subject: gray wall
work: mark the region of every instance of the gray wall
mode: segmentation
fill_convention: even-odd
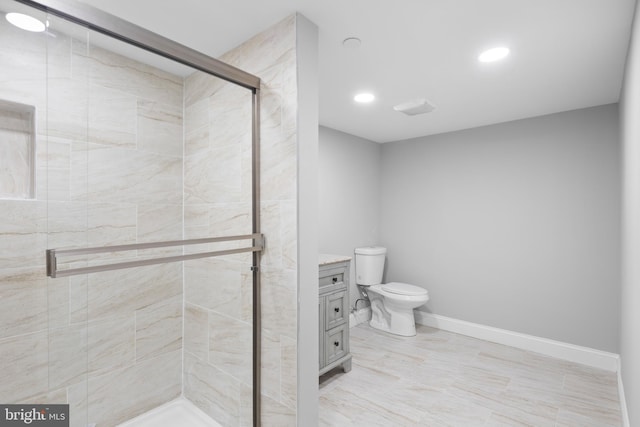
[[[352,256],[355,247],[375,245],[379,243],[379,238],[380,156],[381,148],[379,144],[325,127],[320,127],[319,140],[319,249],[321,253],[337,254]],[[351,282],[351,306],[359,296],[353,277],[353,265],[352,263]]]
[[[617,104],[614,104],[383,145],[380,209],[381,238],[379,243],[388,248],[386,280],[407,282],[428,288],[431,300],[421,310],[468,321],[612,352],[618,352],[618,325],[620,302],[620,195],[618,121]]]
[[[635,20],[627,63],[621,101],[621,123],[624,159],[623,172],[623,274],[620,345],[622,366],[621,371],[631,426],[640,423],[640,261],[640,189],[640,122],[638,118],[640,114],[640,7],[636,6]]]

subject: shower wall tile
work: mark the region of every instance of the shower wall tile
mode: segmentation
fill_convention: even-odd
[[[184,217],[185,227],[187,228],[191,227],[200,228],[204,227],[209,228],[210,205],[202,203],[200,204],[195,204],[191,203],[189,204],[185,204],[184,209]]]
[[[248,262],[242,263],[241,274],[241,311],[240,320],[244,320],[246,322],[253,322],[253,272],[251,269],[252,262]]]
[[[240,427],[253,427],[253,393],[252,391],[253,387],[242,383],[240,393]]]
[[[184,396],[223,426],[238,426],[240,418],[240,401],[242,386],[241,382],[226,373],[207,363],[196,358],[188,353],[184,354]]]
[[[36,194],[38,199],[42,200],[47,198],[51,201],[69,201],[71,197],[71,193],[70,189],[71,185],[71,173],[70,169],[54,169],[36,168],[40,178],[36,182]]]
[[[70,169],[71,141],[59,138],[49,137],[45,134],[36,135],[38,142],[36,145],[36,163],[54,169]]]
[[[170,264],[49,280],[44,275],[44,250],[50,248],[97,246],[183,238],[183,79],[84,42],[84,29],[72,37],[60,32],[57,38],[34,43],[35,37],[0,22],[0,99],[36,106],[36,201],[0,200],[3,219],[0,229],[0,366],[13,368],[0,374],[0,400],[6,403],[43,400],[68,401],[72,408],[72,426],[85,427],[92,419],[100,425],[112,425],[180,395],[182,387],[182,264]],[[77,256],[60,263],[61,268],[87,265],[86,256]],[[163,252],[157,251],[124,253],[129,259]],[[117,259],[123,256],[91,256],[91,263]],[[208,334],[208,319],[202,329]]]
[[[295,270],[297,266],[297,230],[293,227],[282,227],[281,229],[282,249],[282,266],[286,269]],[[297,220],[297,209],[296,202],[292,200],[282,201],[280,206],[281,212],[281,218],[282,224],[294,224]]]
[[[91,85],[89,89],[90,95],[88,105],[88,128],[87,132],[89,140],[94,143],[131,148],[136,148],[138,102],[136,97],[120,91],[111,89],[98,85]]]
[[[262,197],[264,201],[273,200],[296,200],[297,180],[297,159],[296,137],[295,134],[290,135],[283,139],[279,130],[263,133],[261,155],[261,181],[266,184],[261,188],[262,192]]]
[[[88,161],[88,200],[118,203],[137,203],[150,204],[159,202],[173,204],[182,204],[182,158],[169,156],[95,144],[89,144],[86,161]]]
[[[297,335],[297,299],[296,295],[297,285],[297,275],[295,270],[280,270],[263,267],[262,272],[262,328],[272,333],[276,333],[295,339]]]
[[[46,216],[46,203],[35,201],[0,200],[0,210],[3,214],[2,224],[0,228],[0,267],[5,268],[21,268],[27,266],[44,266],[45,262],[44,253],[46,246],[45,224]]]
[[[10,58],[21,55],[29,67],[0,67],[0,98],[35,105],[39,135],[37,193],[39,200],[49,200],[49,246],[81,246],[179,238],[183,224],[180,208],[184,201],[184,238],[250,232],[250,92],[198,71],[183,79],[66,36],[50,42],[49,69],[45,69],[46,44],[19,51],[10,42],[0,48],[0,58],[8,48]],[[0,395],[11,401],[49,392],[47,361],[51,356],[51,385],[68,384],[68,399],[74,410],[73,426],[85,427],[89,421],[110,426],[180,395],[183,371],[185,395],[224,425],[251,425],[251,391],[249,385],[252,288],[249,254],[226,257],[220,265],[185,263],[187,301],[183,320],[176,302],[182,300],[182,268],[179,264],[153,266],[65,279],[49,286],[49,302],[57,305],[49,314],[52,347],[47,351],[47,333],[13,336],[0,340],[0,364],[12,363],[17,373],[0,373]],[[295,17],[290,17],[224,56],[223,60],[262,77],[262,217],[268,245],[262,267],[265,350],[264,425],[295,425],[296,363],[296,207],[297,153],[296,122]],[[46,203],[32,202],[27,205],[13,202],[0,208],[9,218],[0,228],[0,274],[6,275],[5,265],[18,271],[44,267]],[[43,307],[37,307],[28,319],[12,318],[7,334],[26,333],[41,327]],[[184,372],[181,361],[181,345],[185,348]],[[0,25],[0,36],[4,38],[7,25]],[[184,345],[179,337],[184,319]],[[182,120],[185,139],[183,169]],[[49,82],[42,78],[49,71]],[[12,384],[11,391],[1,385]]]
[[[89,322],[88,329],[88,369],[91,376],[107,373],[117,368],[129,366],[133,364],[135,360],[136,340],[136,331],[135,316],[130,315],[122,317],[113,317],[95,321]]]
[[[87,142],[73,141],[72,140],[70,158],[71,164],[69,188],[70,196],[69,195],[71,201],[88,201],[89,183],[89,151]]]
[[[262,393],[276,400],[280,400],[281,396],[281,365],[282,361],[280,336],[276,334],[272,334],[268,332],[262,332],[261,343],[261,381],[263,382]]]
[[[26,33],[15,27],[8,24],[3,24],[0,28],[0,36],[5,43],[2,50],[6,58],[3,58],[3,66],[0,75],[5,76],[14,77],[23,76],[27,79],[42,78],[44,74],[46,64],[47,40],[43,38],[36,39],[30,34]],[[26,68],[21,61],[33,65],[35,69]]]
[[[280,205],[280,201],[263,201],[261,204],[261,229],[265,236],[265,248],[262,255],[262,263],[265,265],[282,267],[282,221]],[[284,223],[288,225],[292,223]]]
[[[184,114],[185,132],[195,132],[203,128],[207,128],[208,131],[210,114],[209,108],[211,104],[209,98],[202,98],[196,102],[190,103],[185,100],[185,112]],[[203,75],[203,73],[195,73],[185,79],[189,82],[192,76]],[[208,146],[200,146],[196,148],[207,148]],[[210,75],[203,78],[213,79]],[[187,82],[186,84],[186,88],[191,87]],[[191,144],[185,144],[188,148]]]
[[[90,378],[88,384],[88,423],[95,423],[99,426],[104,425],[113,426],[123,422],[155,407],[178,397],[181,393],[181,351],[173,351],[148,360],[138,362],[134,365],[121,369],[112,370],[104,375]]]
[[[13,337],[0,340],[0,366],[12,368],[0,370],[0,402],[13,402],[26,400],[35,395],[39,395],[48,391],[48,368],[47,364],[48,342],[47,331]]]
[[[181,157],[183,153],[183,122],[182,103],[176,104],[164,104],[160,102],[140,99],[137,104],[137,139],[138,149],[144,151],[152,152],[169,156]]]
[[[160,102],[172,105],[182,105],[182,94],[183,82],[181,78],[161,70],[104,49],[92,47],[87,60],[92,84],[94,84],[124,92],[136,97]]]
[[[87,371],[88,351],[88,332],[85,325],[79,324],[51,330],[49,332],[49,388],[54,389],[71,385],[80,381],[86,378]]]
[[[58,31],[55,38],[52,37],[47,39],[46,44],[47,48],[46,57],[48,78],[73,78],[72,53],[73,37]],[[49,16],[50,22],[50,28],[52,28],[55,24]]]
[[[35,181],[36,192],[35,197],[40,200],[61,201],[70,201],[71,153],[71,141],[59,138],[49,137],[41,134],[36,136],[36,183]]]
[[[88,381],[86,379],[67,388],[67,402],[70,406],[69,410],[70,414],[70,427],[86,427],[89,425],[88,420]]]
[[[214,312],[209,312],[209,363],[222,371],[238,379],[246,384],[250,384],[252,380],[252,325],[248,323],[226,316],[218,314]]]
[[[40,331],[47,328],[47,284],[40,267],[27,267],[15,269],[0,269],[0,316],[0,339]]]
[[[296,427],[296,410],[287,407],[276,400],[272,399],[267,396],[263,396],[262,403],[262,424],[267,426],[290,427]]]
[[[57,390],[30,397],[24,400],[16,403],[21,404],[67,404],[67,388],[62,388]]]
[[[44,116],[38,123],[38,133],[45,133],[50,136],[73,140],[86,141],[88,134],[87,123],[89,119],[89,114],[88,110],[89,104],[89,87],[85,80],[63,79],[51,79],[46,87],[47,92],[46,105],[46,119]]]
[[[82,322],[86,322],[88,319],[88,291],[89,275],[80,275],[78,276],[72,276],[68,278],[69,298],[69,322],[70,324]],[[49,279],[53,281],[58,279]]]
[[[32,154],[34,150],[32,142],[32,130],[28,126],[31,121],[29,115],[12,111],[10,107],[5,109],[0,103],[0,198],[32,199]]]
[[[170,352],[182,349],[182,336],[183,324],[182,311],[183,299],[181,295],[177,296],[146,307],[136,311],[135,318],[135,353],[136,361],[147,359]]]
[[[88,314],[90,320],[113,316],[123,316],[150,305],[178,296],[182,294],[182,266],[176,262],[171,264],[162,264],[116,271],[104,272],[89,276],[88,293]]]
[[[76,247],[87,246],[88,242],[87,217],[88,213],[88,208],[86,203],[78,202],[70,202],[50,201],[48,204],[48,216],[47,220],[48,232],[48,247],[53,248]]]
[[[288,135],[297,132],[297,119],[298,115],[297,92],[298,81],[297,78],[297,67],[288,66],[283,68],[282,73],[282,93],[283,99],[282,114],[281,129],[284,135]],[[292,51],[287,51],[286,58],[287,63],[291,64],[297,61],[296,54]]]
[[[113,203],[88,203],[87,236],[88,246],[103,246],[136,243],[137,219],[137,206],[133,204]]]
[[[210,230],[210,235],[238,235],[251,234],[252,230],[251,211],[251,203],[238,203],[216,204],[211,206],[208,210],[209,219],[208,222]]]
[[[185,156],[189,156],[196,155],[204,150],[208,149],[210,145],[210,130],[207,126],[203,126],[185,134]]]
[[[262,79],[260,123],[261,137],[261,223],[266,242],[261,268],[263,340],[262,417],[264,425],[296,425],[297,361],[295,355],[297,331],[297,135],[297,88],[295,14],[249,40],[219,59],[256,75]],[[232,94],[216,80],[201,73],[194,73],[185,80],[185,107],[187,112],[185,150],[189,157],[202,155],[206,158],[209,147],[241,145],[240,161],[242,177],[239,196],[248,204],[251,190],[250,163],[250,134],[240,118],[246,105],[239,104],[240,99],[227,99]],[[206,181],[205,174],[194,169],[194,176],[185,179],[186,193],[185,230],[194,230],[215,224],[229,212],[215,209],[212,199],[204,185],[196,187]],[[241,315],[232,319],[238,322],[251,320],[251,275],[248,269],[242,272]],[[240,425],[251,425],[250,389],[240,387]],[[199,397],[188,380],[189,372],[185,372],[185,396],[195,399]],[[198,103],[210,99],[211,109],[207,117]],[[203,212],[208,203],[212,214],[206,224]],[[201,407],[216,418],[206,402],[202,402]],[[218,110],[219,106],[230,106],[233,112]],[[205,118],[210,121],[205,131],[202,123]],[[219,202],[233,203],[233,199]]]
[[[59,279],[42,278],[42,271],[38,271],[40,278],[45,282],[48,296],[48,302],[42,303],[41,309],[45,311],[48,305],[48,327],[51,329],[63,328],[69,325],[70,314],[69,301],[70,303],[69,286],[69,278],[57,278]]]
[[[282,371],[288,373],[282,376],[281,391],[281,402],[291,409],[295,410],[297,406],[297,341],[291,338],[282,335],[280,344]]]
[[[184,351],[188,352],[201,361],[207,361],[209,350],[209,329],[208,310],[186,302],[184,312]]]
[[[242,264],[221,258],[206,258],[185,262],[185,300],[189,302],[225,315],[240,318],[241,308],[241,290],[242,277],[241,272]]]
[[[251,140],[250,139],[252,128],[251,116],[252,112],[252,101],[251,92],[244,88],[232,85],[227,85],[213,96],[209,98],[209,122],[212,147],[224,147],[230,145],[238,145],[247,136],[250,138],[245,141],[250,147]]]
[[[227,86],[228,83],[218,78],[213,77],[209,74],[200,72],[195,72],[185,78],[184,85],[184,101],[186,106],[194,105],[200,101],[207,99],[213,95],[222,88]]]
[[[158,204],[137,204],[137,241],[141,243],[145,242],[178,240],[182,239],[183,233],[183,209],[181,205]],[[181,253],[181,247],[155,249],[161,253],[171,253],[176,252]]]
[[[242,164],[242,148],[237,145],[204,150],[192,155],[185,157],[185,203],[231,203],[244,201],[241,193],[242,187],[241,178]]]

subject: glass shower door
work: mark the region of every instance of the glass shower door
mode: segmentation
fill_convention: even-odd
[[[172,401],[194,406],[222,425],[253,425],[254,417],[255,352],[253,287],[256,274],[254,252],[261,250],[261,239],[252,234],[255,228],[254,91],[105,36],[81,26],[7,0],[0,0],[0,12],[22,10],[46,23],[45,33],[24,32],[1,20],[0,31],[0,163],[12,172],[0,176],[0,212],[5,220],[0,226],[0,321],[0,364],[14,368],[0,374],[0,403],[69,404],[71,426],[115,426]],[[46,278],[45,250],[55,248],[52,265]],[[203,241],[199,239],[224,236],[249,236],[243,240]],[[79,248],[111,248],[75,253],[65,251]],[[218,257],[199,256],[215,251]],[[146,259],[167,261],[145,264]]]

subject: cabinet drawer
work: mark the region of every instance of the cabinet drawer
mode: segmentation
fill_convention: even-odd
[[[340,273],[333,274],[322,277],[319,278],[319,285],[322,289],[322,287],[331,286],[336,286],[340,285],[344,283],[344,272],[340,272]]]
[[[331,294],[325,296],[325,311],[324,315],[325,321],[325,330],[328,330],[345,323],[348,318],[348,309],[347,304],[346,291],[342,291]]]
[[[347,331],[348,325],[341,325],[327,332],[325,343],[325,360],[327,365],[339,359],[347,354],[349,350],[348,347]]]

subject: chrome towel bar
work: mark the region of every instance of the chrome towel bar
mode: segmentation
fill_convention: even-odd
[[[47,276],[53,278],[70,276],[91,273],[116,270],[143,266],[213,257],[248,252],[261,252],[264,248],[264,234],[255,233],[254,234],[233,236],[157,242],[84,248],[72,249],[52,249],[46,250]],[[203,252],[198,253],[122,262],[62,270],[58,270],[58,257],[66,256],[117,252],[139,250],[176,246],[182,246],[211,243],[233,241],[239,240],[253,240],[252,246],[242,248]],[[253,271],[259,266],[252,266]]]

